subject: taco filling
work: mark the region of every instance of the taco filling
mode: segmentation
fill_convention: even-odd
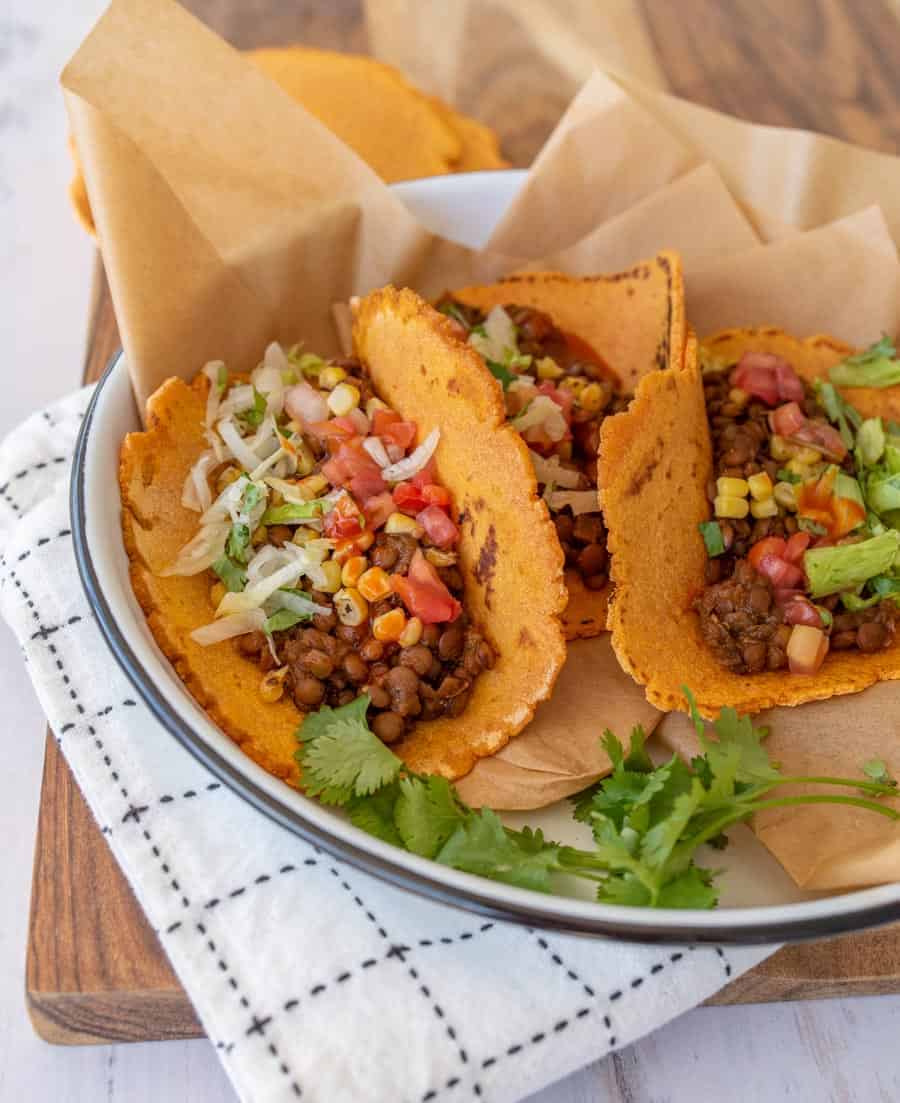
[[[436,308],[454,320],[503,388],[507,418],[528,446],[540,490],[553,518],[568,569],[575,570],[587,590],[602,590],[608,583],[608,556],[606,534],[597,496],[597,455],[603,418],[627,408],[628,398],[618,393],[619,381],[614,371],[586,341],[557,327],[547,312],[509,302],[486,311],[455,299],[449,292],[440,299]]]
[[[783,670],[805,675],[816,673],[830,651],[879,652],[895,642],[900,608],[900,427],[879,417],[864,418],[836,391],[835,382],[870,377],[876,362],[892,359],[894,350],[881,343],[831,369],[831,378],[803,381],[789,361],[771,352],[746,350],[735,364],[705,358],[703,388],[712,445],[713,473],[707,491],[714,519],[699,525],[707,549],[706,586],[694,602],[703,638],[722,667],[741,675]]]
[[[357,358],[328,360],[271,344],[262,363],[249,377],[229,374],[222,363],[207,364],[206,449],[195,462],[184,485],[182,504],[198,513],[197,531],[164,574],[189,575],[206,570],[216,619],[190,633],[195,642],[208,646],[233,637],[239,653],[260,665],[259,700],[272,703],[287,695],[302,712],[347,704],[363,692],[369,695],[371,728],[386,744],[399,740],[417,721],[459,716],[466,707],[476,678],[495,663],[492,646],[466,616],[456,547],[460,536],[451,495],[438,478],[432,458],[441,434],[436,427],[417,446],[418,428],[376,397],[367,370]]]

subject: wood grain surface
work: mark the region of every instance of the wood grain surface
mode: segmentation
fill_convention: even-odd
[[[807,127],[895,153],[900,127],[900,86],[893,63],[900,54],[900,24],[882,0],[678,0],[621,0],[615,14],[635,19],[634,31],[654,44],[660,72],[675,93],[754,121]],[[47,744],[36,851],[26,973],[27,1003],[37,1032],[49,1041],[67,1043],[196,1037],[203,1031],[91,816],[51,735]],[[463,69],[453,75],[458,105],[498,129],[506,156],[516,165],[527,165],[555,125],[592,59],[604,61],[603,42],[588,34],[596,7],[588,0],[517,4],[497,0],[483,5],[494,32],[469,43]],[[719,993],[711,1002],[725,1004],[900,991],[900,929],[892,929],[785,949]],[[296,41],[327,48],[366,53],[370,45],[362,3],[352,0],[284,4],[273,0],[190,0],[186,5],[234,44],[243,47]],[[379,54],[410,54],[407,41],[429,0],[368,0],[370,24],[378,29]],[[98,264],[85,375],[95,380],[119,342],[103,270]]]

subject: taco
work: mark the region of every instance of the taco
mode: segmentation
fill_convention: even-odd
[[[886,339],[861,354],[828,336],[799,340],[776,329],[728,330],[703,342],[701,366],[691,366],[677,382],[669,372],[645,379],[629,412],[603,425],[600,468],[616,592],[611,618],[613,646],[624,668],[646,687],[648,699],[662,709],[684,707],[683,686],[689,686],[706,714],[728,704],[746,713],[858,691],[877,681],[900,677],[900,426],[890,418],[897,406],[897,391],[878,388],[900,383],[900,364]]]
[[[684,294],[680,258],[674,253],[662,253],[627,272],[581,279],[554,272],[525,272],[490,285],[468,287],[443,295],[437,308],[454,319],[502,386],[507,415],[528,445],[540,488],[552,514],[566,559],[567,606],[563,619],[567,639],[594,637],[605,629],[610,586],[606,535],[597,495],[597,452],[603,419],[626,409],[637,382],[650,371],[681,365],[685,335]]]
[[[538,703],[548,695],[566,654],[559,617],[565,598],[560,550],[521,438],[505,425],[503,405],[475,353],[455,338],[452,324],[411,292],[386,288],[361,301],[354,325],[355,357],[337,361],[273,344],[250,375],[230,372],[222,362],[207,365],[191,384],[171,378],[149,399],[147,431],[129,434],[122,447],[120,472],[123,530],[133,587],[157,642],[196,699],[229,736],[266,769],[296,784],[297,728],[307,713],[369,695],[369,725],[415,770],[457,778],[480,757],[496,752],[527,723]]]

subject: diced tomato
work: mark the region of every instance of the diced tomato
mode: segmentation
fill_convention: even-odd
[[[372,419],[372,431],[374,435],[382,436],[387,428],[389,426],[402,420],[401,416],[393,410],[385,410],[379,409],[374,411]]]
[[[732,384],[772,406],[779,402],[798,402],[804,399],[804,391],[802,383],[791,365],[780,357],[769,353],[748,351],[743,354],[731,377]]]
[[[432,485],[437,483],[437,475],[433,458],[410,480],[412,485],[419,488],[423,488],[427,485]]]
[[[417,550],[413,556],[407,576],[395,575],[391,576],[392,587],[399,595],[409,613],[420,618],[425,624],[442,623],[455,620],[461,612],[461,605],[451,594],[438,575],[436,570],[425,558],[421,551]]]
[[[430,505],[416,516],[417,522],[423,526],[427,537],[435,545],[440,548],[449,548],[459,539],[459,531],[456,525],[438,505]]]
[[[416,423],[409,421],[404,421],[396,412],[388,410],[377,410],[374,414],[372,424],[372,432],[381,438],[386,443],[393,443],[406,450],[415,440],[417,432]]]
[[[808,420],[790,436],[792,441],[810,446],[823,453],[825,457],[838,463],[842,462],[847,453],[847,448],[838,430],[820,419]]]
[[[806,424],[807,419],[799,405],[795,402],[791,402],[778,407],[769,416],[771,426],[774,433],[785,438],[790,437]]]
[[[366,527],[374,531],[383,526],[387,519],[395,510],[394,500],[390,492],[386,491],[380,494],[370,498],[364,503],[364,512],[366,520]]]
[[[561,407],[568,423],[570,418],[572,408],[574,401],[574,393],[564,389],[558,388],[550,381],[544,381],[537,388],[538,393],[550,397],[552,401]]]
[[[428,484],[422,488],[422,495],[425,501],[429,505],[439,506],[448,510],[451,504],[451,497],[449,492],[444,487],[433,484]]]
[[[334,508],[325,515],[323,526],[325,535],[330,539],[341,540],[358,536],[363,530],[365,519],[359,506],[349,494],[343,494],[338,500]]]
[[[819,612],[813,604],[800,596],[786,604],[783,615],[785,623],[791,625],[802,624],[821,629],[824,626]]]
[[[791,603],[794,599],[806,597],[804,591],[797,589],[788,589],[774,589],[773,594],[776,606],[783,607]]]
[[[787,588],[792,589],[802,587],[804,576],[802,569],[773,554],[765,554],[760,557],[756,570],[770,580],[775,589]]]
[[[811,543],[811,537],[808,532],[798,531],[789,537],[782,555],[786,561],[795,565],[801,565],[803,555]]]
[[[414,515],[420,512],[429,504],[425,499],[424,488],[409,482],[400,482],[393,488],[393,500],[398,510]]]
[[[357,435],[358,430],[352,420],[344,416],[329,419],[326,421],[314,423],[309,426],[309,430],[321,439],[328,441],[335,440],[346,440]]]
[[[381,474],[381,470],[377,466],[373,468],[361,468],[350,480],[349,486],[354,497],[365,506],[370,499],[379,496],[387,490],[387,486]]]
[[[781,557],[785,556],[786,545],[785,541],[779,537],[767,537],[756,542],[751,548],[748,554],[748,559],[752,567],[757,570],[759,569],[759,562],[764,555],[773,555]]]

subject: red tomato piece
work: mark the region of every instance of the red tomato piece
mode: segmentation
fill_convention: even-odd
[[[842,462],[847,453],[847,448],[838,430],[823,421],[815,419],[808,420],[791,435],[791,440],[803,444],[809,445],[822,452],[825,457],[838,463]]]
[[[544,381],[537,388],[538,393],[548,396],[554,402],[562,409],[568,423],[570,419],[571,410],[574,403],[574,393],[564,389],[558,388],[550,381]]]
[[[410,482],[400,482],[393,488],[393,500],[398,510],[414,515],[420,512],[428,504],[425,498],[423,489]]]
[[[321,439],[328,441],[335,440],[347,440],[358,434],[358,429],[350,418],[343,416],[330,419],[326,421],[314,423],[309,426],[309,430]]]
[[[370,499],[377,497],[384,493],[387,487],[380,470],[377,466],[373,468],[360,468],[350,480],[349,486],[354,497],[365,506]]]
[[[811,543],[811,537],[808,532],[798,531],[789,537],[782,555],[786,561],[795,565],[800,565],[802,560],[803,555]]]
[[[824,627],[820,613],[812,603],[800,597],[791,601],[784,607],[784,622],[791,625],[803,624],[820,629]]]
[[[449,622],[455,620],[461,612],[461,605],[451,594],[438,575],[435,569],[425,558],[421,551],[417,550],[413,556],[407,576],[397,575],[391,576],[392,587],[399,595],[409,613],[420,618],[425,624]]]
[[[806,424],[807,419],[797,402],[790,402],[779,407],[769,416],[774,433],[782,437],[791,437]]]
[[[429,540],[439,548],[448,548],[457,542],[460,530],[440,506],[430,505],[416,516],[417,522],[422,525]]]
[[[759,562],[764,555],[784,556],[786,547],[785,541],[779,537],[767,537],[756,542],[751,548],[748,554],[748,559],[751,565],[757,570],[759,569]]]
[[[431,485],[437,483],[437,476],[433,458],[410,480],[412,485],[419,488],[423,488],[427,485]]]
[[[428,484],[422,488],[422,495],[426,504],[448,509],[451,504],[451,497],[449,492],[444,487],[433,484]]]
[[[802,587],[804,579],[803,571],[798,567],[787,562],[782,558],[773,554],[763,554],[756,567],[757,571],[771,580],[774,589],[793,589]]]
[[[363,530],[365,519],[360,508],[350,495],[345,494],[339,498],[334,508],[325,515],[323,526],[325,535],[331,539],[342,540],[358,536]]]
[[[790,364],[774,354],[748,351],[743,354],[737,367],[732,374],[731,380],[733,385],[773,406],[778,402],[801,402],[804,397],[804,389],[801,381]]]
[[[374,531],[383,526],[387,519],[395,510],[394,500],[390,492],[386,491],[380,494],[370,498],[364,503],[364,512],[366,519],[366,527]]]

